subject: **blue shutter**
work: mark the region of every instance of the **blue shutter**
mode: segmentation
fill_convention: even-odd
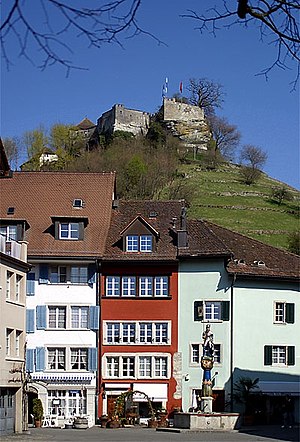
[[[99,306],[90,306],[89,311],[89,328],[92,330],[99,330],[99,313],[100,311]]]
[[[42,284],[48,284],[48,265],[46,264],[40,264],[39,269],[39,283]]]
[[[95,283],[96,281],[96,268],[95,264],[89,264],[88,267],[88,284],[91,285]]]
[[[26,372],[28,372],[32,373],[34,370],[34,359],[35,349],[26,349]]]
[[[26,294],[27,296],[31,296],[35,295],[35,273],[33,272],[31,272],[27,274],[26,289]]]
[[[97,357],[98,353],[97,348],[89,348],[88,351],[88,370],[91,371],[96,371],[97,369]]]
[[[45,368],[45,348],[43,347],[37,347],[35,350],[35,357],[36,371],[43,371]]]
[[[36,306],[36,329],[40,330],[41,329],[45,329],[46,327],[46,306],[42,305],[43,306]]]
[[[35,330],[35,313],[34,309],[27,309],[26,312],[26,333],[33,333]]]

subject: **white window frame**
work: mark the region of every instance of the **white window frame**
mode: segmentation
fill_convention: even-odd
[[[16,357],[20,357],[20,347],[21,343],[22,331],[20,330],[16,330],[15,335],[15,355]]]
[[[60,222],[59,225],[59,239],[62,240],[79,240],[79,223],[77,222]]]
[[[12,342],[14,330],[10,328],[6,328],[6,344],[5,351],[6,357],[12,356]]]
[[[67,369],[67,361],[66,348],[64,347],[47,347],[47,370],[56,371],[66,371]],[[50,357],[51,356],[50,352],[52,353],[52,357],[54,357],[54,358],[51,362]],[[60,363],[64,367],[59,367]]]
[[[139,236],[137,235],[127,235],[126,238],[126,252],[131,252],[135,253],[139,251]]]
[[[272,366],[287,366],[287,346],[283,345],[273,345],[272,348]]]
[[[204,312],[204,316],[203,314],[204,321],[222,321],[222,302],[218,300],[205,300],[203,304]],[[208,316],[208,311],[209,307],[211,307],[211,311],[209,315]]]
[[[8,270],[6,272],[6,298],[7,300],[11,299],[12,291],[12,285],[14,274],[14,273]]]
[[[103,345],[171,345],[171,321],[123,321],[125,322],[117,321],[104,321],[103,328]],[[128,332],[130,329],[130,335]]]
[[[89,307],[87,306],[78,306],[72,305],[71,308],[71,328],[74,329],[88,329],[89,321]]]
[[[15,300],[16,302],[20,302],[21,298],[21,291],[22,277],[23,279],[22,275],[16,274],[15,294]]]
[[[153,297],[153,277],[147,276],[142,276],[140,277],[139,278],[139,296],[142,297]]]
[[[8,225],[6,226],[1,226],[0,229],[0,234],[6,237],[6,242],[17,241],[17,226],[15,225]]]
[[[70,370],[83,371],[87,371],[88,369],[88,349],[86,348],[81,348],[71,347],[70,350]],[[74,364],[78,364],[80,366],[78,367],[72,368]],[[76,357],[76,361],[75,362],[74,357]]]
[[[121,354],[117,353],[104,353],[102,360],[102,369],[104,374],[104,378],[109,379],[153,379],[170,379],[171,375],[171,355],[167,353],[124,353]],[[146,374],[141,369],[142,361],[145,361],[145,358],[150,358],[151,372],[149,376],[144,375]],[[134,375],[133,372],[132,360],[134,360]],[[127,363],[131,364],[129,369]]]
[[[50,266],[50,283],[53,284],[67,284],[71,282],[69,281],[68,280],[68,270],[67,266],[53,265],[54,266]],[[53,277],[52,275],[56,274],[57,272],[57,277],[58,281],[56,282],[53,281]]]
[[[48,306],[48,328],[51,329],[66,329],[67,327],[67,310],[66,306],[56,306],[50,305],[52,306]]]
[[[121,286],[122,296],[125,297],[135,297],[136,295],[136,277],[132,276],[122,276]],[[125,289],[126,291],[128,293],[125,293]],[[126,289],[124,288],[125,286],[126,288]]]
[[[191,343],[190,346],[190,364],[191,366],[198,365],[200,364],[203,350],[202,343]],[[219,343],[214,343],[214,348],[215,352],[214,357],[214,364],[217,365],[221,365],[222,363],[222,345]]]
[[[280,301],[275,301],[274,304],[274,323],[280,323],[282,324],[286,322],[286,302]],[[280,304],[281,306],[281,307],[279,306]],[[279,318],[281,317],[282,319]]]
[[[106,278],[106,296],[115,296],[119,297],[121,294],[121,279],[119,276],[115,276],[107,275]]]
[[[139,241],[140,247],[140,252],[147,253],[152,252],[153,248],[153,243],[152,245],[153,239],[152,235],[141,235],[139,239],[141,240]]]
[[[157,297],[164,297],[169,296],[169,277],[167,276],[155,276],[154,279],[154,296]]]

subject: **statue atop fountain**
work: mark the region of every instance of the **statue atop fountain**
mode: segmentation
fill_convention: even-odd
[[[202,335],[203,343],[203,354],[201,358],[201,366],[203,370],[202,393],[202,411],[206,413],[212,412],[212,386],[211,371],[213,367],[214,357],[214,351],[213,334],[211,331],[209,323]]]

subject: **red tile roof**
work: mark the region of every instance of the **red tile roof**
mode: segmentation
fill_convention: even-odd
[[[104,258],[104,260],[124,260],[128,261],[143,260],[147,261],[168,260],[176,260],[177,254],[176,237],[172,228],[173,221],[179,225],[181,212],[184,202],[180,201],[124,201],[120,200],[118,209],[113,210]],[[156,250],[151,253],[133,253],[122,251],[121,232],[139,215],[159,233],[159,237]]]
[[[37,256],[53,256],[72,257],[76,256],[89,257],[100,257],[104,251],[105,241],[110,222],[112,202],[114,194],[115,182],[115,173],[76,173],[54,172],[15,172],[12,178],[0,179],[0,190],[1,194],[0,205],[0,216],[2,225],[8,220],[14,220],[24,219],[29,223],[30,227],[27,231],[24,239],[28,241],[28,255],[32,257]],[[83,217],[88,218],[88,225],[84,228],[84,240],[55,240],[53,232],[53,217]],[[73,208],[73,199],[82,199],[84,203],[84,208]],[[14,215],[7,215],[7,207],[15,207]]]

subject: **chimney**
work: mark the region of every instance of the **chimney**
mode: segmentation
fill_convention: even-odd
[[[180,229],[177,230],[177,247],[180,248],[187,248],[188,246],[187,226],[186,219],[186,207],[182,207],[181,215],[180,220]]]

